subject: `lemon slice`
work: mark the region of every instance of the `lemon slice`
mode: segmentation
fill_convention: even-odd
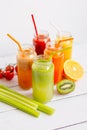
[[[67,60],[64,62],[64,69],[65,77],[74,81],[76,81],[80,79],[83,75],[84,72],[82,66],[77,62],[71,59]]]

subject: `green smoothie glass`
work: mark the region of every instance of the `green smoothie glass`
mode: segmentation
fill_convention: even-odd
[[[50,58],[47,56],[42,55],[38,55],[34,60],[34,62],[32,66],[32,78],[33,82],[32,80],[33,86],[33,95],[34,99],[40,102],[45,103],[51,100],[53,96],[53,90],[54,86],[53,88],[54,82],[54,67],[53,63],[52,63]]]

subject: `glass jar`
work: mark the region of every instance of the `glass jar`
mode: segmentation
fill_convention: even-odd
[[[33,46],[31,45],[27,45],[25,44],[23,48],[23,51],[18,50],[17,59],[18,73],[18,82],[20,87],[24,89],[28,89],[32,87],[32,67],[33,59],[36,54]]]
[[[49,42],[50,41],[49,34],[47,31],[42,31],[44,30],[38,32],[40,33],[38,35],[34,35],[33,42],[34,47],[35,45],[35,50],[37,54],[37,55],[44,54],[44,50],[46,46],[47,42]]]
[[[73,41],[71,33],[66,31],[62,31],[61,34],[62,35],[57,34],[56,39],[56,44],[60,43],[58,42],[61,41],[60,44],[64,50],[65,48],[66,50],[64,52],[64,61],[72,58],[72,51],[73,45]],[[68,39],[69,39],[69,40],[68,41]],[[67,48],[68,49],[66,49],[66,48]]]
[[[52,61],[54,65],[54,84],[56,84],[60,81],[62,80],[63,71],[64,57],[64,53],[59,51],[63,48],[57,46],[57,48],[55,42],[56,41],[52,41],[46,45],[46,48],[44,52],[44,55],[51,55],[52,57]]]
[[[33,93],[34,99],[40,102],[45,103],[51,100],[53,96],[53,92],[54,78],[54,67],[53,63],[52,63],[50,58],[48,56],[40,55],[38,56],[34,59],[34,62],[32,66],[32,77],[33,89]]]

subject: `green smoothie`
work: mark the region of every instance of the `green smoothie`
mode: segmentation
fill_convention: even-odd
[[[42,56],[42,60],[40,56],[40,60],[37,59],[33,64],[32,67],[32,72],[33,92],[34,99],[38,101],[43,103],[47,102],[51,100],[53,96],[53,92],[54,78],[54,68],[53,63],[47,60],[44,60]]]

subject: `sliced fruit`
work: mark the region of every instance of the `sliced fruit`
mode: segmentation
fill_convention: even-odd
[[[65,77],[68,79],[72,79],[70,80],[76,81],[80,79],[83,75],[84,71],[81,65],[77,62],[71,59],[67,60],[64,62],[64,71]]]
[[[57,85],[57,91],[61,94],[67,94],[73,91],[74,91],[75,87],[75,83],[73,81],[65,79],[66,80],[61,80]]]

